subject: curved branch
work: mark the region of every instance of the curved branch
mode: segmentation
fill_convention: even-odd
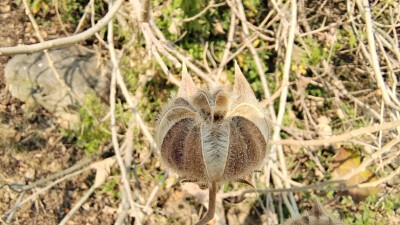
[[[109,11],[96,25],[85,31],[76,35],[71,36],[47,41],[46,42],[29,45],[25,45],[10,47],[0,48],[0,56],[4,56],[36,52],[51,48],[63,46],[72,44],[81,41],[83,41],[89,38],[99,31],[108,24],[108,23],[114,16],[124,1],[125,0],[117,0],[113,6]]]

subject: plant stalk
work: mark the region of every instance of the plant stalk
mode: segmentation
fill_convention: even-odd
[[[211,185],[211,186],[209,189],[209,206],[207,214],[198,222],[194,225],[204,225],[208,222],[214,218],[215,211],[216,205],[216,197],[218,189],[218,184],[215,182],[214,181]]]

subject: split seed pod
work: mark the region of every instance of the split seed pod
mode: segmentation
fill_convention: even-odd
[[[163,163],[170,169],[178,174],[183,182],[194,182],[204,187],[208,187],[210,191],[210,205],[207,215],[197,224],[204,224],[213,218],[215,207],[215,198],[219,183],[238,181],[245,182],[244,178],[255,170],[259,169],[264,163],[268,152],[267,148],[270,131],[270,126],[265,112],[259,104],[249,84],[236,63],[235,66],[235,79],[233,91],[227,91],[222,88],[216,88],[209,90],[199,90],[195,85],[184,65],[180,87],[176,96],[171,99],[164,107],[159,117],[156,132],[156,141],[159,147],[159,154]]]

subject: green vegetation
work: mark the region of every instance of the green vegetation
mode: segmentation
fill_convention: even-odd
[[[380,224],[385,225],[394,224],[395,221],[393,220],[395,215],[399,211],[400,207],[400,197],[398,193],[396,194],[391,194],[383,196],[379,198],[375,195],[369,196],[361,205],[360,203],[358,208],[353,206],[356,205],[350,197],[344,197],[341,202],[343,207],[340,211],[345,212],[343,216],[346,223],[350,225],[369,225]]]
[[[106,193],[112,196],[113,200],[117,201],[118,199],[119,201],[121,193],[120,188],[120,180],[115,178],[108,180],[103,186],[100,192],[100,194],[102,194]]]
[[[107,107],[101,100],[93,94],[89,94],[86,99],[85,103],[88,108],[91,112],[97,118],[93,118],[91,114],[84,108],[80,108],[79,112],[79,116],[80,122],[74,127],[70,129],[62,129],[61,134],[66,137],[69,142],[73,141],[78,148],[83,148],[86,154],[90,154],[95,153],[102,149],[99,147],[104,147],[111,137],[110,133],[106,130],[108,130],[109,123],[104,122],[99,124],[95,119],[102,118],[108,113]]]
[[[89,2],[89,0],[75,0],[71,1],[53,0],[26,0],[31,7],[32,13],[35,14],[39,22],[44,23],[47,21],[45,18],[55,14],[54,8],[55,9],[57,3],[58,12],[60,16],[62,23],[67,24],[78,24],[78,23],[85,11],[85,7]],[[103,17],[106,12],[105,6],[103,1],[99,0],[94,0],[95,22]],[[23,0],[16,0],[16,4],[21,4]]]

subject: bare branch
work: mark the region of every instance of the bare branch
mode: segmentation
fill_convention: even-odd
[[[368,0],[356,0],[358,6],[360,11],[363,12],[364,20],[365,18],[366,27],[368,38],[368,42],[369,52],[371,56],[371,61],[375,76],[376,79],[378,83],[378,87],[379,87],[382,93],[382,96],[386,104],[391,107],[398,111],[400,111],[400,106],[393,103],[390,98],[389,94],[383,79],[380,67],[379,59],[377,54],[376,45],[374,34],[374,31],[372,25],[371,11]]]
[[[236,14],[233,12],[231,12],[231,14],[229,30],[228,36],[226,44],[221,62],[216,75],[216,80],[218,83],[221,74],[225,65],[228,63],[227,59],[230,52],[231,44],[232,46],[233,38],[235,33],[236,21]]]
[[[30,45],[23,45],[11,47],[0,48],[0,56],[3,55],[8,56],[6,55],[11,55],[27,53],[31,53],[41,51],[47,49],[64,46],[83,41],[93,36],[95,33],[100,31],[104,27],[108,24],[108,23],[114,16],[124,1],[125,0],[117,0],[113,6],[105,16],[93,27],[81,33],[68,37],[60,38],[43,42],[43,43],[34,44]]]
[[[68,213],[58,225],[63,225],[67,224],[67,223],[71,218],[80,208],[87,200],[93,193],[95,191],[96,187],[95,185],[92,185],[90,189],[86,191],[86,192],[82,198],[74,205]]]
[[[226,2],[218,3],[219,4],[214,4],[215,1],[213,0],[211,0],[207,6],[208,7],[206,7],[197,14],[196,15],[189,18],[187,18],[183,19],[183,22],[188,22],[196,20],[198,18],[208,11],[210,8],[214,8],[222,6],[226,4]]]
[[[396,120],[398,121],[387,122],[387,123],[377,125],[377,124],[363,128],[360,128],[340,135],[334,136],[331,137],[327,139],[315,140],[295,140],[291,139],[281,140],[276,140],[272,141],[272,144],[279,145],[294,145],[311,146],[326,145],[334,143],[346,141],[358,136],[365,134],[381,131],[380,130],[392,129],[397,127],[400,126],[400,120]]]
[[[7,215],[24,204],[32,200],[38,195],[43,193],[48,190],[52,187],[64,181],[82,173],[90,169],[90,167],[86,167],[86,168],[76,171],[65,176],[51,183],[45,187],[40,189],[30,196],[22,201],[16,204],[9,210],[2,215],[2,216],[6,216]]]
[[[113,20],[110,20],[108,27],[108,38],[107,36],[108,41],[109,49],[111,60],[113,64],[113,70],[111,82],[110,87],[110,103],[111,121],[112,141],[117,160],[118,164],[120,168],[122,177],[121,180],[129,201],[131,209],[132,209],[139,224],[142,224],[138,213],[132,197],[130,185],[129,178],[127,174],[121,154],[120,149],[118,142],[116,126],[115,105],[117,77],[120,73],[120,69],[118,63],[117,58],[114,47],[113,38],[114,37],[113,32]],[[112,0],[110,0],[108,4],[112,6]]]

